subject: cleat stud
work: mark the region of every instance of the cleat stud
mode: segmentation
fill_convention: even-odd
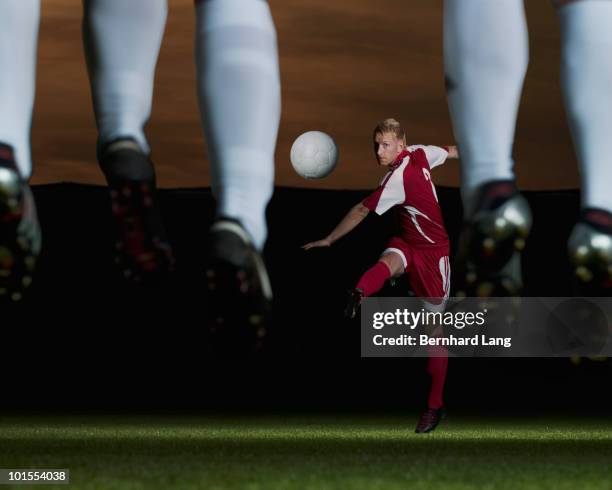
[[[479,297],[490,297],[494,289],[494,285],[490,282],[484,282],[478,286],[476,296]]]
[[[511,295],[514,293],[514,283],[510,279],[506,278],[501,281],[501,284],[505,291]]]
[[[506,219],[502,217],[499,217],[495,219],[495,223],[494,224],[495,230],[498,235],[502,233],[507,226],[508,223]]]
[[[27,269],[31,271],[34,270],[36,264],[36,260],[34,256],[27,256],[24,260],[24,262],[26,266]]]
[[[488,237],[483,240],[483,241],[482,245],[484,250],[488,253],[494,252],[495,248],[495,242],[492,238]]]
[[[586,267],[582,266],[578,266],[575,270],[575,274],[581,281],[585,282],[589,282],[593,280],[593,275]]]
[[[477,276],[475,272],[468,272],[466,276],[466,282],[469,284],[473,284],[476,282],[477,278]]]
[[[8,269],[11,268],[14,262],[13,257],[9,249],[5,247],[0,247],[0,267]]]
[[[29,246],[28,240],[24,237],[21,236],[16,239],[17,243],[22,250],[28,250]]]
[[[573,258],[575,262],[581,262],[585,260],[589,254],[589,248],[585,245],[581,245],[574,250],[573,254]]]
[[[525,246],[525,240],[522,238],[517,238],[514,243],[515,250],[520,251],[524,250]]]
[[[32,278],[29,276],[24,276],[21,281],[23,286],[27,288],[28,287],[30,286],[32,282]]]

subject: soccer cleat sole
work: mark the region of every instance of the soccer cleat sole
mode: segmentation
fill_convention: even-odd
[[[583,296],[610,296],[612,292],[612,236],[602,232],[585,223],[578,223],[574,228],[568,242],[568,250],[570,261],[573,267],[576,288],[578,293]]]
[[[209,329],[212,343],[219,354],[229,349],[236,354],[242,351],[256,352],[262,349],[266,336],[271,313],[270,303],[271,299],[264,296],[259,287],[254,287],[248,277],[244,269],[225,263],[218,263],[206,269],[206,278],[209,295]]]
[[[266,267],[260,255],[253,247],[249,236],[239,223],[232,220],[220,220],[211,228],[211,242],[210,261],[206,271],[206,279],[209,296],[208,316],[211,339],[216,351],[221,352],[231,345],[235,346],[234,352],[247,350],[253,352],[260,350],[267,335],[267,326],[270,322],[272,298],[272,290]]]
[[[532,219],[530,210],[526,200],[520,195],[516,195],[494,210],[488,210],[477,213],[472,221],[465,226],[459,245],[459,277],[461,281],[456,293],[458,297],[476,297],[515,296],[520,294],[523,288],[521,268],[521,256],[531,229]]]
[[[22,299],[26,289],[31,285],[37,261],[41,247],[41,233],[37,217],[34,198],[29,187],[21,181],[17,173],[0,167],[0,299],[16,302]]]
[[[115,263],[125,281],[132,284],[147,283],[165,279],[168,275],[174,271],[175,261],[171,246],[166,238],[161,221],[154,206],[153,197],[154,190],[147,183],[127,184],[111,188],[110,192],[111,206],[115,228]],[[160,233],[152,233],[151,229],[161,230]],[[156,220],[155,226],[150,225],[151,220]]]

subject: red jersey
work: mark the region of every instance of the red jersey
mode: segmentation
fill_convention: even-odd
[[[444,163],[448,155],[446,149],[434,146],[413,145],[409,147],[400,154],[392,165],[376,190],[362,202],[365,207],[381,215],[396,205],[400,207],[400,236],[408,245],[416,248],[449,247],[449,241],[434,185],[429,171],[436,166]]]

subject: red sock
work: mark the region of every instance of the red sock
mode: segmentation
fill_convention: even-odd
[[[390,278],[390,272],[388,266],[384,263],[379,261],[363,274],[356,287],[363,291],[363,296],[367,297],[372,295],[379,291],[383,286],[386,280]]]
[[[448,353],[446,348],[438,346],[433,346],[429,348],[429,355],[427,369],[431,377],[431,384],[428,402],[428,408],[437,409],[441,408],[443,405],[443,393],[448,364]]]

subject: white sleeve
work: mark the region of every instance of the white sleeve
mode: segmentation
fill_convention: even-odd
[[[378,215],[381,215],[396,205],[402,204],[406,198],[405,193],[403,176],[403,172],[396,171],[386,183],[383,190],[379,201],[375,211]]]
[[[416,145],[410,148],[420,148],[425,151],[428,162],[431,169],[443,164],[446,160],[448,156],[448,151],[443,148],[435,146],[429,145]]]
[[[390,177],[385,180],[375,191],[362,202],[370,211],[374,211],[376,214],[381,215],[396,205],[401,204],[405,201],[405,193],[403,177],[403,169],[405,166],[392,173]]]

